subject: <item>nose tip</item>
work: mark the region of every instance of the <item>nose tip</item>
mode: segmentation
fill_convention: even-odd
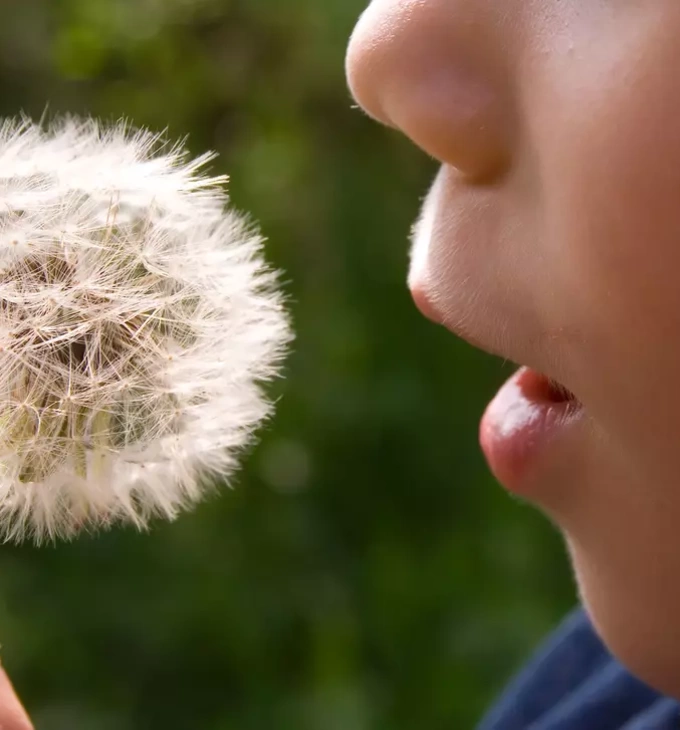
[[[443,163],[452,165],[471,178],[484,178],[505,168],[509,158],[511,127],[498,57],[489,41],[479,9],[486,3],[469,0],[374,0],[361,17],[350,39],[346,60],[347,79],[351,93],[367,114],[386,125],[399,129],[428,154]]]

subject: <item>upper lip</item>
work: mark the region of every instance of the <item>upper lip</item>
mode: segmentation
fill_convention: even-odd
[[[551,348],[551,341],[554,347],[556,337],[566,337],[564,330],[558,333],[544,332],[534,342],[525,342],[521,347],[522,353],[525,357],[518,359],[509,356],[505,348],[491,345],[476,334],[460,324],[451,324],[428,296],[424,287],[412,282],[410,286],[411,295],[417,308],[425,317],[435,323],[443,326],[455,335],[472,346],[495,356],[503,358],[504,362],[511,362],[518,367],[526,366],[544,375],[557,385],[572,392],[572,384],[563,381],[564,375],[556,373],[551,363],[545,363],[548,358],[546,354]]]
[[[473,334],[461,326],[453,327],[447,324],[442,314],[430,300],[421,286],[415,285],[410,288],[411,295],[416,306],[421,313],[428,319],[436,324],[444,326],[455,335],[469,344],[490,354],[505,357],[502,353],[484,343]]]
[[[418,309],[424,316],[437,324],[443,325],[443,321],[441,315],[435,308],[430,301],[422,288],[413,284],[410,289],[413,300]]]
[[[495,191],[470,189],[453,169],[443,164],[427,195],[418,218],[412,229],[411,265],[409,275],[409,286],[415,304],[425,317],[441,325],[474,347],[513,363],[529,367],[577,392],[566,369],[569,352],[578,347],[582,338],[576,330],[562,323],[551,323],[549,312],[531,311],[532,302],[537,302],[536,296],[522,297],[518,288],[529,284],[523,272],[501,271],[499,261],[489,267],[489,258],[495,251],[494,230],[486,231],[481,216],[486,214],[487,206],[478,204],[480,200],[494,204]],[[455,210],[461,206],[471,206],[471,215],[462,218],[473,227],[460,234],[458,227],[449,225],[448,220],[456,220],[456,215],[446,216],[446,211]],[[501,275],[518,277],[511,287],[496,279]],[[449,245],[449,238],[461,234],[465,243],[461,246]],[[478,225],[482,231],[483,240],[470,244]],[[448,276],[444,274],[450,267],[453,271],[450,291],[446,291]]]

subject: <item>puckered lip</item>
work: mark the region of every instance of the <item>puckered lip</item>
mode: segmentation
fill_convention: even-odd
[[[503,384],[484,412],[479,427],[480,446],[492,471],[500,483],[516,495],[539,500],[550,488],[551,479],[539,478],[541,466],[552,465],[552,469],[565,468],[565,456],[569,451],[568,441],[583,428],[586,411],[578,400],[538,372],[522,367]]]

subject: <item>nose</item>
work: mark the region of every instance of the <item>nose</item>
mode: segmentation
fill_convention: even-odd
[[[367,114],[386,125],[400,130],[427,153],[439,161],[452,166],[471,179],[484,179],[500,174],[509,165],[513,129],[511,101],[508,94],[506,51],[507,39],[499,37],[498,6],[510,1],[486,0],[373,0],[361,17],[351,37],[346,58],[346,72],[351,93]]]

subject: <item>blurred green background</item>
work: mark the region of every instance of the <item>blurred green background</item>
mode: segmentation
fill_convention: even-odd
[[[544,518],[505,495],[487,472],[476,438],[482,409],[510,370],[420,317],[405,288],[408,231],[434,170],[433,164],[395,133],[380,128],[352,107],[343,76],[344,45],[366,0],[23,0],[4,4],[0,35],[0,106],[4,115],[80,112],[115,120],[123,116],[178,138],[188,134],[192,151],[219,150],[216,172],[230,172],[232,202],[261,221],[271,261],[284,270],[298,337],[285,380],[277,385],[278,415],[249,455],[238,483],[172,524],[156,523],[148,535],[122,529],[50,548],[4,547],[0,550],[0,655],[41,730],[443,730],[471,728],[508,675],[575,599],[562,543]]]

